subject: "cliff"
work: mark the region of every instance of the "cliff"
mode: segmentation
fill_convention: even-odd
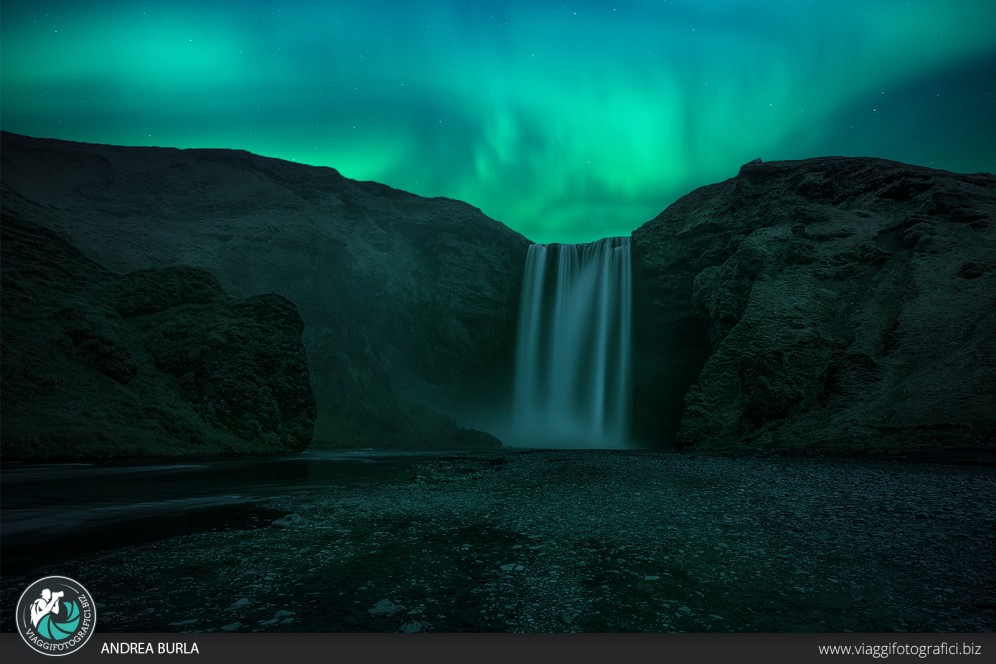
[[[993,449],[996,424],[996,178],[990,174],[963,175],[869,158],[825,158],[744,165],[735,179],[701,188],[682,198],[633,233],[637,430],[644,440],[669,441],[680,447],[706,449],[906,453],[934,449]]]
[[[117,275],[89,260],[51,230],[25,223],[14,215],[5,215],[2,224],[2,317],[0,321],[2,376],[2,453],[5,460],[147,455],[290,452],[304,449],[311,441],[316,409],[301,337],[304,326],[293,303],[273,293],[238,300],[225,293],[211,274],[193,267],[153,268]]]
[[[251,302],[299,309],[310,377],[318,405],[313,439],[318,446],[478,447],[499,445],[497,438],[473,429],[506,417],[526,239],[463,202],[418,197],[375,183],[351,181],[332,169],[310,167],[236,151],[113,147],[2,135],[2,199],[5,238],[54,231],[43,244],[67,255],[77,246],[103,286],[74,300],[94,298],[103,314],[51,301],[50,338],[70,334],[73,360],[122,385],[144,352],[158,370],[180,381],[181,401],[208,425],[244,440],[265,430],[275,449],[300,448],[309,424],[302,418],[290,436],[265,428],[273,417],[241,414],[257,397],[242,393],[242,407],[219,412],[221,389],[210,380],[245,363],[243,356],[195,352],[172,336],[186,330],[198,336],[197,348],[217,348],[213,316],[241,316],[246,304],[194,317],[187,308],[206,292],[214,303],[223,289]],[[727,450],[907,454],[940,449],[993,450],[996,425],[996,177],[990,174],[962,175],[876,159],[834,157],[747,165],[731,180],[697,189],[633,232],[634,436],[644,446]],[[8,347],[8,331],[36,314],[17,298],[36,271],[59,293],[81,287],[51,272],[63,260],[38,253],[26,279],[4,266],[5,380],[16,396],[5,396],[4,427],[16,422],[32,397],[54,405],[62,397],[35,386],[17,396],[27,361]],[[135,296],[171,301],[170,309],[133,310],[170,328],[150,347],[146,323],[128,322],[144,340],[128,346],[119,333]],[[293,329],[288,308],[279,327]],[[44,280],[31,287],[41,294],[51,286]],[[86,322],[77,335],[73,316]]]
[[[449,199],[426,199],[378,184],[349,180],[330,168],[311,167],[230,150],[187,150],[104,146],[2,134],[2,201],[4,213],[55,231],[104,268],[119,272],[179,265],[207,269],[225,289],[239,298],[272,291],[296,303],[304,323],[304,343],[319,412],[314,434],[316,445],[478,446],[499,444],[492,436],[456,425],[469,422],[507,392],[523,260],[529,241],[469,205]]]

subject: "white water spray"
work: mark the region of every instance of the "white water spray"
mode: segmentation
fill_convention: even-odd
[[[631,303],[631,266],[629,238],[607,238],[593,243],[572,245],[566,244],[532,245],[527,252],[519,322],[514,393],[514,424],[511,444],[518,446],[569,448],[613,448],[626,447],[630,407]]]

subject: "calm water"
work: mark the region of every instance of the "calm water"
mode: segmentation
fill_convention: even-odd
[[[0,531],[2,535],[2,562],[4,574],[67,560],[79,555],[189,532],[234,527],[279,517],[254,506],[255,499],[328,487],[411,480],[417,457],[430,453],[359,450],[355,451],[317,451],[291,455],[185,460],[137,460],[110,462],[55,464],[5,464],[0,470]]]

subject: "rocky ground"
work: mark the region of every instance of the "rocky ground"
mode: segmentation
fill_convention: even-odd
[[[996,475],[992,467],[660,454],[613,452],[503,452],[427,457],[414,461],[410,481],[337,488],[260,501],[253,518],[210,532],[198,532],[155,543],[114,550],[19,577],[4,574],[3,603],[11,607],[24,583],[43,573],[64,574],[83,582],[98,600],[101,631],[295,631],[586,632],[619,631],[855,632],[992,631],[996,625]]]

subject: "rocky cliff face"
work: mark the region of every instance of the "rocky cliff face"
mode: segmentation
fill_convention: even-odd
[[[210,273],[193,267],[153,268],[122,274],[111,273],[87,258],[53,232],[6,213],[2,221],[2,347],[2,452],[5,459],[67,458],[118,455],[150,455],[298,451],[310,444],[316,411],[302,340],[303,323],[291,301],[274,294],[235,299],[224,292]]]
[[[638,431],[647,440],[670,440],[682,447],[712,448],[905,452],[919,448],[992,448],[996,433],[996,177],[990,174],[961,175],[875,159],[827,158],[745,165],[736,178],[691,192],[633,233],[637,369],[636,404]]]
[[[514,344],[515,320],[527,240],[469,205],[448,199],[426,199],[373,183],[351,181],[331,169],[304,166],[236,151],[127,148],[34,139],[4,133],[2,139],[2,198],[4,211],[62,234],[89,258],[116,272],[174,265],[196,266],[211,272],[225,289],[240,297],[275,291],[295,302],[305,323],[304,341],[319,409],[314,441],[320,445],[475,446],[499,443],[488,435],[459,427],[450,416],[470,413],[504,395]]]
[[[499,417],[505,410],[526,239],[460,201],[419,198],[378,184],[350,181],[331,169],[307,167],[236,151],[125,148],[33,139],[2,134],[2,199],[5,232],[27,236],[48,227],[119,277],[92,263],[97,295],[64,285],[74,304],[50,302],[49,336],[63,344],[85,393],[97,378],[130,388],[145,375],[142,357],[177,384],[179,408],[238,441],[263,436],[274,449],[298,448],[307,436],[307,399],[298,387],[287,393],[259,382],[273,371],[272,361],[227,340],[268,333],[260,320],[279,320],[289,340],[294,330],[289,302],[273,295],[225,305],[224,315],[243,322],[218,328],[189,312],[220,298],[215,281],[239,297],[276,292],[298,305],[318,411],[314,437],[319,445],[477,446],[499,444],[490,435],[462,427],[487,403]],[[898,453],[930,448],[993,448],[996,418],[996,176],[960,175],[875,159],[827,158],[745,165],[736,178],[691,192],[634,233],[634,432],[643,444],[697,448]],[[4,323],[4,439],[34,412],[28,407],[69,397],[54,366],[39,373],[31,368],[42,347],[6,343],[15,326]],[[32,297],[21,285],[63,261],[40,253],[24,274],[5,268],[3,319],[29,314]],[[178,412],[160,417],[164,428],[185,421]],[[284,403],[296,403],[298,418],[276,414]],[[200,446],[202,432],[176,434]],[[99,314],[78,304],[94,296]],[[179,336],[186,331],[198,337],[193,347]],[[77,416],[95,406],[80,402]]]

